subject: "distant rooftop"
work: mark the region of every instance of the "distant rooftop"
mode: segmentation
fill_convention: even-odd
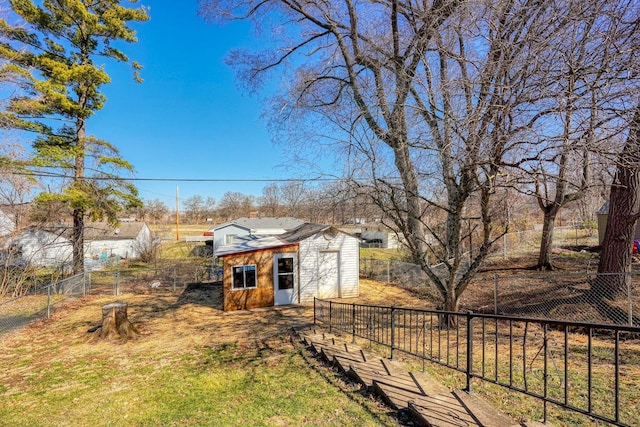
[[[216,254],[220,256],[279,247],[295,244],[320,232],[331,230],[339,233],[339,230],[327,225],[308,223],[304,223],[289,232],[275,236],[267,236],[259,238],[253,238],[249,236],[244,236],[240,238],[234,243],[220,247]]]
[[[241,217],[213,227],[211,230],[216,230],[231,225],[236,225],[253,231],[257,230],[272,229],[276,229],[291,230],[305,223],[304,221],[290,217],[265,217],[257,218]]]

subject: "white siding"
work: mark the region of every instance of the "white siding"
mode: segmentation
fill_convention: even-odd
[[[40,230],[32,230],[24,233],[12,242],[21,251],[23,260],[37,266],[58,266],[72,261],[72,246],[69,240],[56,234]]]
[[[214,229],[214,241],[213,239],[214,255],[218,248],[227,244],[225,240],[227,235],[246,236],[250,235],[250,230],[242,227],[232,224],[218,229]]]
[[[319,269],[318,262],[320,251],[339,251],[340,269],[339,277],[340,281],[340,298],[355,297],[359,295],[359,255],[358,242],[356,238],[343,233],[331,234],[319,233],[300,242],[299,246],[300,292],[300,303],[312,302],[315,295],[317,297],[318,285],[317,279]]]
[[[104,251],[108,257],[112,255],[122,258],[136,258],[140,256],[140,251],[148,246],[151,242],[151,231],[145,223],[136,238],[124,239],[85,240],[85,259],[101,258]]]

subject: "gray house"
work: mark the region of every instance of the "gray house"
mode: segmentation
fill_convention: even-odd
[[[255,238],[278,235],[283,234],[303,224],[303,221],[291,217],[275,218],[270,217],[256,218],[241,217],[216,226],[208,230],[214,233],[213,240],[213,246],[214,256],[217,256],[217,249],[222,246],[232,244],[244,237]]]

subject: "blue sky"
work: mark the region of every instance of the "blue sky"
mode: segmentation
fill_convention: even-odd
[[[117,145],[123,158],[133,163],[138,178],[249,179],[294,178],[282,165],[285,161],[284,147],[273,144],[265,121],[260,117],[263,107],[260,99],[240,90],[236,84],[234,71],[223,61],[229,49],[255,46],[256,42],[247,23],[238,23],[221,27],[207,23],[197,15],[198,1],[143,0],[142,4],[149,6],[151,19],[147,22],[134,24],[138,34],[138,43],[122,45],[126,55],[144,65],[141,73],[144,83],[134,83],[131,68],[124,63],[106,63],[106,69],[113,82],[103,88],[107,101],[103,109],[88,121],[88,133]],[[235,191],[259,196],[267,182],[155,182],[141,181],[137,183],[142,199],[161,199],[172,209],[175,205],[175,192],[178,185],[181,201],[195,194],[219,200],[226,191]]]

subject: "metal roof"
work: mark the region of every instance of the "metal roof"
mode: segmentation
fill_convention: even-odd
[[[276,229],[291,230],[305,223],[304,221],[290,217],[265,217],[257,218],[241,217],[216,226],[209,230],[215,231],[230,225],[236,225],[255,232],[266,229]]]
[[[290,231],[280,235],[262,237],[258,238],[253,236],[245,236],[239,237],[237,242],[219,247],[216,252],[216,256],[224,256],[234,254],[267,249],[296,244],[318,233],[327,231],[347,234],[331,226],[311,223],[304,223]]]

